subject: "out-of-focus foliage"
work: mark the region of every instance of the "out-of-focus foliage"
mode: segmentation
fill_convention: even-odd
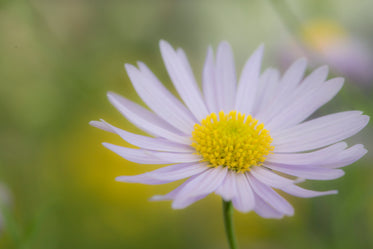
[[[130,131],[140,132],[125,120],[106,100],[105,93],[110,89],[139,102],[123,69],[123,63],[134,63],[138,60],[144,61],[167,86],[171,86],[158,50],[158,40],[164,39],[186,50],[197,78],[199,80],[207,46],[212,43],[215,47],[222,38],[230,41],[235,51],[237,65],[243,65],[244,59],[263,41],[267,46],[265,66],[278,66],[276,55],[281,44],[297,40],[295,31],[287,29],[280,14],[275,11],[269,1],[167,1],[83,1],[9,0],[0,2],[0,181],[7,185],[12,195],[12,205],[7,207],[5,227],[1,227],[0,248],[58,249],[85,248],[93,249],[142,248],[227,248],[223,227],[219,197],[212,196],[184,210],[172,210],[168,202],[147,202],[150,196],[168,192],[173,186],[148,186],[115,182],[114,177],[124,174],[135,174],[154,169],[156,166],[141,166],[126,161],[102,147],[100,143],[105,141],[125,145],[118,137],[88,126],[90,120],[102,118]],[[346,176],[339,180],[314,184],[319,189],[339,189],[339,195],[312,199],[290,198],[296,209],[296,216],[280,220],[264,220],[252,213],[246,214],[236,213],[237,232],[242,248],[281,249],[315,248],[326,249],[373,248],[373,180],[372,153],[368,153],[363,160],[346,169]],[[364,1],[311,0],[294,1],[287,5],[298,17],[300,21],[326,17],[335,21],[361,38],[373,50],[373,19],[371,15],[372,1]],[[340,94],[318,113],[351,109],[359,109],[373,116],[372,83],[362,86],[349,80]],[[371,123],[361,134],[349,142],[363,143],[373,152]]]

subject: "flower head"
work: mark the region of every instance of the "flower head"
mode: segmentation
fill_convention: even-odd
[[[229,43],[223,42],[219,45],[214,61],[213,52],[209,47],[203,72],[201,93],[185,54],[181,49],[174,50],[167,42],[161,41],[160,46],[163,59],[172,82],[181,98],[182,102],[167,90],[145,64],[139,62],[137,67],[130,65],[124,65],[136,91],[151,111],[115,93],[108,93],[109,100],[127,119],[151,136],[144,136],[131,133],[113,126],[103,121],[91,121],[91,125],[117,134],[129,143],[139,147],[135,149],[104,143],[104,146],[130,161],[143,164],[172,164],[137,176],[118,176],[117,181],[151,184],[162,184],[188,178],[182,185],[166,195],[153,197],[153,200],[173,200],[173,208],[183,208],[214,192],[227,201],[232,201],[235,208],[242,212],[254,211],[262,217],[273,218],[293,215],[293,207],[273,189],[304,198],[338,193],[335,191],[319,192],[305,189],[298,186],[299,179],[327,180],[341,177],[344,173],[340,168],[356,161],[367,152],[363,145],[358,144],[348,148],[346,143],[341,141],[357,133],[368,123],[369,117],[364,115],[359,111],[349,111],[332,114],[309,120],[305,120],[320,107],[332,99],[343,86],[343,78],[327,79],[328,69],[324,65],[305,77],[306,61],[302,59],[298,60],[281,76],[276,69],[267,69],[261,75],[260,70],[263,47],[259,47],[247,61],[237,81],[232,51]]]
[[[284,62],[292,59],[298,57],[306,51],[312,58],[315,63],[326,63],[330,65],[333,70],[349,79],[350,80],[362,86],[371,86],[373,79],[373,72],[371,69],[373,66],[373,61],[372,52],[369,47],[365,44],[363,40],[356,36],[354,36],[336,22],[326,19],[317,19],[307,22],[301,26],[300,33],[300,37],[303,45],[304,45],[302,52],[296,44],[290,44],[286,45],[286,48],[281,48],[281,51],[286,51],[286,53],[280,52],[281,57],[283,58]]]

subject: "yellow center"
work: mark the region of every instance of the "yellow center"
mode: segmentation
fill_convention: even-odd
[[[274,148],[271,144],[272,140],[268,130],[264,129],[264,124],[258,124],[258,120],[251,117],[251,115],[245,115],[232,110],[228,115],[220,110],[219,115],[212,113],[202,120],[200,124],[195,124],[192,134],[192,138],[193,142],[191,146],[195,148],[198,154],[202,156],[202,161],[208,162],[210,167],[215,167],[222,166],[237,172],[241,172],[249,171],[252,166],[261,166],[267,155],[272,152]]]

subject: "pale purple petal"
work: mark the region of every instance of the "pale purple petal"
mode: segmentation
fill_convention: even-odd
[[[147,153],[155,157],[160,159],[161,161],[165,161],[168,163],[182,163],[197,162],[202,160],[201,156],[198,155],[194,153],[181,153],[165,152],[151,151],[147,151]]]
[[[171,104],[176,106],[174,111],[181,112],[177,115],[182,115],[186,122],[188,122],[193,125],[197,120],[195,119],[193,115],[176,97],[170,92],[164,86],[148,67],[143,63],[139,62],[137,63],[141,72],[152,81],[156,88],[160,88],[157,90],[162,92],[159,97],[169,99],[167,103],[167,104]],[[192,69],[190,69],[190,72],[192,76],[193,74]],[[182,49],[181,52],[179,49],[179,53],[183,54],[183,53]],[[190,67],[188,62],[186,60],[187,66],[189,66]],[[154,89],[155,91],[158,89]]]
[[[228,42],[221,42],[218,47],[217,51],[216,60],[216,64],[215,77],[217,96],[216,98],[219,106],[219,111],[222,110],[225,112],[231,111],[234,107],[234,103],[236,95],[236,75],[233,54],[231,47]]]
[[[357,144],[343,151],[337,155],[329,158],[330,159],[325,160],[323,164],[322,165],[323,167],[332,168],[337,168],[346,166],[351,164],[358,160],[362,157],[367,153],[367,151],[362,144]]]
[[[108,123],[101,119],[101,122],[97,121],[91,125],[95,126],[99,126],[103,128],[102,129],[110,131],[119,135],[123,139],[129,143],[133,145],[137,146],[143,149],[159,151],[177,152],[192,153],[196,151],[190,146],[183,144],[174,143],[167,140],[163,138],[155,138],[134,134],[118,128]]]
[[[287,178],[281,176],[261,166],[258,167],[253,167],[250,172],[254,177],[263,183],[272,187],[278,188],[284,186],[289,185],[294,183],[295,182]]]
[[[187,180],[182,184],[178,187],[172,191],[165,195],[156,195],[150,198],[150,201],[157,201],[174,200],[179,193],[183,190],[185,186],[189,184],[190,180],[191,181],[198,176],[196,175]],[[206,194],[205,194],[189,198],[188,203],[189,201],[189,205],[194,203],[195,202],[204,198],[208,195],[210,194],[208,193]]]
[[[179,132],[163,120],[153,113],[138,105],[131,101],[130,101],[123,97],[114,93],[109,92],[108,97],[111,103],[130,121],[135,125],[141,129],[153,135],[163,137],[168,139],[174,142],[185,144],[190,144],[190,138],[179,135]]]
[[[214,112],[217,113],[220,111],[219,109],[217,97],[217,90],[215,78],[215,68],[213,55],[213,51],[211,47],[209,47],[208,50],[205,63],[204,66],[202,76],[202,85],[205,101],[210,113]]]
[[[262,198],[262,199],[280,212],[290,216],[294,214],[294,210],[292,206],[282,197],[271,188],[267,185],[264,184],[259,181],[249,173],[246,173],[246,175],[254,192]]]
[[[348,111],[328,115],[311,120],[279,132],[275,132],[271,134],[273,140],[274,152],[297,152],[315,149],[335,143],[347,138],[355,134],[365,127],[369,120],[369,117],[365,115],[361,115],[361,111]]]
[[[253,54],[248,60],[245,65],[241,73],[238,85],[237,92],[235,107],[236,110],[243,113],[250,114],[253,108],[254,103],[257,89],[259,81],[259,77],[264,47],[262,44]]]
[[[150,201],[160,201],[169,200],[173,200],[177,195],[188,183],[190,181],[199,175],[198,173],[197,175],[193,176],[187,180],[182,184],[175,189],[168,193],[164,195],[155,195],[150,198]],[[202,174],[201,172],[200,174]],[[208,195],[207,193],[206,195]]]
[[[268,83],[273,85],[273,88],[278,85],[275,94],[270,94],[263,103],[266,103],[262,107],[258,113],[258,118],[263,119],[261,120],[266,120],[270,117],[274,110],[278,108],[279,103],[283,103],[284,99],[289,100],[289,94],[294,93],[294,90],[301,80],[304,74],[306,68],[307,62],[306,60],[302,58],[293,63],[288,69],[280,80],[277,77],[269,82]]]
[[[327,195],[336,194],[339,192],[335,190],[327,191],[314,191],[302,188],[296,185],[288,185],[280,188],[280,190],[281,190],[291,195],[304,198],[309,198],[314,197]]]
[[[294,89],[289,89],[289,91],[282,93],[284,94],[278,95],[276,94],[275,100],[271,104],[265,114],[262,118],[261,121],[267,124],[271,119],[285,108],[290,105],[295,99],[300,98],[306,94],[313,89],[318,89],[326,79],[328,72],[328,66],[322,66],[314,71],[308,76]]]
[[[238,211],[243,212],[248,212],[254,209],[255,205],[255,200],[253,192],[248,180],[245,175],[245,174],[240,173],[236,173],[236,195],[233,197],[232,202],[234,206]]]
[[[336,179],[344,175],[344,171],[339,169],[331,169],[305,165],[297,166],[299,165],[288,165],[278,164],[266,163],[265,166],[273,170],[274,170],[290,175],[308,179],[319,180],[327,180]]]
[[[187,112],[189,112],[167,89],[156,79],[154,75],[151,77],[146,73],[140,71],[135,67],[129,64],[125,64],[125,68],[137,93],[147,105],[151,109],[160,117],[167,122],[177,129],[181,131],[185,134],[190,134],[193,129],[194,121],[192,116]],[[142,63],[143,67],[146,66]]]
[[[330,158],[334,158],[337,154],[341,152],[348,147],[345,142],[341,142],[319,150],[307,153],[274,153],[267,156],[266,161],[267,162],[283,164],[298,165],[307,165],[312,164],[323,163]]]
[[[289,92],[291,92],[298,86],[302,79],[304,75],[306,69],[307,63],[307,59],[303,58],[301,58],[297,60],[287,69],[280,81],[281,87],[282,85],[280,92],[279,90],[279,95],[285,94],[281,97],[285,97]]]
[[[205,118],[209,114],[206,107],[195,79],[191,76],[188,68],[186,68],[183,61],[168,43],[164,41],[160,41],[160,47],[162,56],[166,67],[172,82],[184,102],[189,109],[199,121]]]
[[[320,67],[315,70],[309,75],[307,76],[296,90],[295,94],[300,95],[302,95],[308,91],[312,89],[320,87],[324,82],[326,79],[328,75],[329,70],[328,66],[325,65]]]
[[[260,116],[264,114],[267,111],[268,107],[273,100],[276,95],[277,91],[277,89],[279,86],[279,71],[275,69],[270,68],[265,71],[261,76],[259,81],[257,93],[254,106],[253,105],[252,116],[260,120]]]
[[[236,173],[232,171],[229,170],[223,182],[217,189],[215,192],[217,194],[221,196],[225,201],[229,201],[233,199],[235,196],[237,192],[236,183]]]
[[[186,207],[190,205],[197,200],[199,200],[201,196],[205,196],[205,195],[215,191],[220,185],[223,181],[227,173],[227,167],[218,167],[216,168],[212,168],[190,179],[186,185],[178,192],[174,199],[172,206],[175,209],[181,209]]]
[[[284,214],[275,209],[267,203],[261,198],[256,194],[254,193],[255,202],[255,206],[254,211],[260,216],[264,218],[270,218],[279,219],[283,218]]]
[[[92,126],[108,132],[115,133],[116,133],[107,123],[102,120],[100,121],[93,120],[95,121],[91,121],[88,123]]]
[[[150,152],[142,149],[133,149],[107,143],[103,143],[104,146],[117,154],[122,157],[129,161],[142,164],[165,164],[170,163],[167,161],[159,158],[147,152]]]
[[[117,181],[126,182],[130,182],[148,184],[162,184],[171,182],[190,177],[203,172],[209,168],[205,163],[186,163],[182,164],[178,164],[165,167],[149,172],[143,174],[130,176],[120,176],[116,178]]]
[[[344,79],[342,78],[335,78],[328,81],[324,82],[322,86],[317,89],[313,89],[309,91],[305,94],[294,99],[290,104],[277,114],[268,122],[266,124],[266,128],[270,130],[278,130],[286,128],[297,124],[303,121],[307,118],[318,109],[325,104],[331,100],[339,91],[342,88]]]
[[[185,68],[189,74],[191,78],[194,78],[194,74],[189,62],[189,61],[183,49],[179,48],[177,48],[176,51],[176,53],[179,58],[182,62]]]
[[[277,153],[267,156],[266,162],[281,164],[296,165],[300,166],[305,165],[330,168],[337,168],[346,166],[351,164],[358,160],[367,153],[367,151],[362,144],[355,145],[347,149],[347,145],[344,141],[339,143],[335,144],[317,151],[306,153]]]

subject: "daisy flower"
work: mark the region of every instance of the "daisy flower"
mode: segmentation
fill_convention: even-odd
[[[319,192],[302,188],[297,185],[300,179],[329,180],[341,177],[345,173],[340,168],[349,165],[362,157],[368,151],[360,144],[349,147],[343,140],[357,133],[368,123],[369,117],[358,111],[349,111],[336,113],[308,120],[311,114],[334,97],[343,85],[343,78],[327,79],[328,67],[322,66],[305,77],[306,59],[300,59],[293,63],[282,76],[276,69],[270,68],[261,73],[261,65],[263,46],[259,47],[246,62],[239,78],[237,80],[233,55],[230,45],[223,41],[218,47],[215,60],[212,48],[208,49],[202,77],[202,91],[200,90],[184,51],[180,48],[175,50],[166,41],[160,41],[160,48],[163,60],[171,80],[181,100],[164,87],[158,79],[144,63],[138,62],[137,67],[126,63],[125,68],[137,93],[150,110],[143,107],[115,93],[108,92],[109,101],[131,122],[151,136],[134,134],[116,127],[104,121],[91,121],[91,125],[116,134],[139,149],[134,149],[103,142],[104,146],[129,161],[141,164],[171,164],[156,170],[133,176],[118,176],[117,181],[150,184],[163,184],[187,178],[179,187],[165,195],[154,196],[152,200],[172,200],[172,207],[176,209],[184,208],[212,193],[219,195],[227,202],[231,202],[236,210],[243,212],[255,211],[259,215],[266,218],[280,218],[293,215],[294,210],[291,204],[279,194],[278,190],[294,196],[306,198],[338,193],[334,190]]]

